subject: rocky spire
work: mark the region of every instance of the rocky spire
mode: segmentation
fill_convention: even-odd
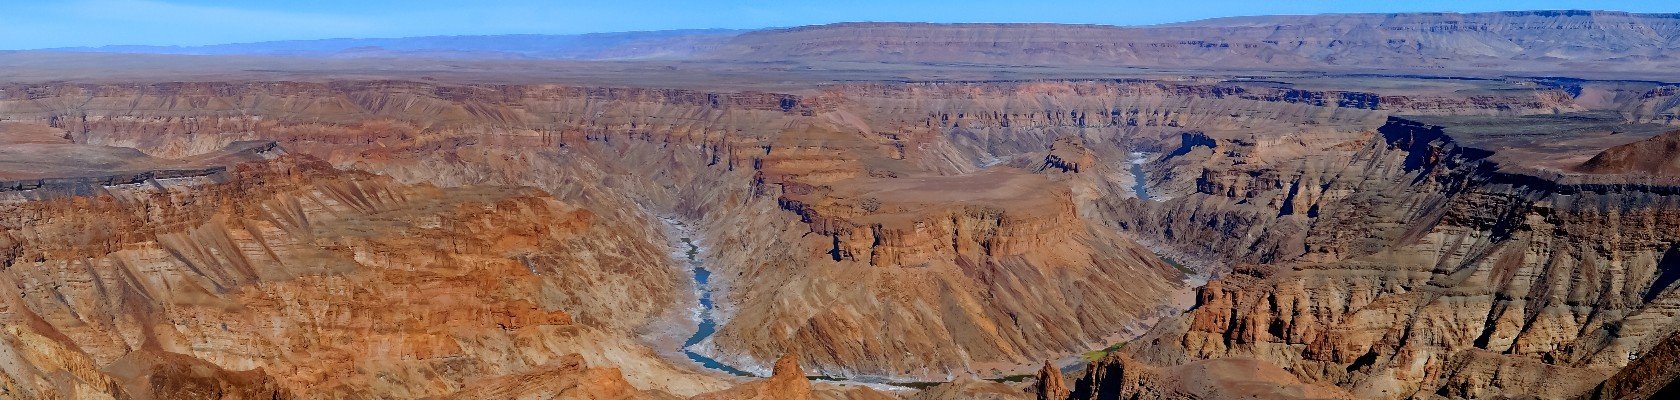
[[[1062,372],[1047,360],[1044,365],[1038,373],[1038,379],[1033,388],[1037,395],[1036,399],[1043,400],[1063,400],[1067,399],[1069,392],[1063,377]]]
[[[798,354],[790,352],[785,354],[775,363],[772,375],[766,383],[764,392],[773,398],[780,399],[806,399],[811,398],[812,387],[800,366]]]

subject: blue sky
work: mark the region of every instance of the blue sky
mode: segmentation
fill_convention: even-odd
[[[1680,0],[1627,1],[1357,0],[1305,0],[1283,1],[1236,0],[1150,1],[1116,0],[1102,1],[982,0],[956,1],[879,0],[679,1],[639,0],[588,1],[490,0],[220,0],[0,0],[0,50],[117,44],[188,45],[295,39],[525,33],[568,34],[576,33],[697,28],[760,28],[851,21],[995,22],[1041,22],[1139,25],[1241,15],[1349,12],[1486,11],[1521,9],[1606,9],[1639,12],[1680,12]]]

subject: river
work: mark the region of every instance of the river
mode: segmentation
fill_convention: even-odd
[[[711,271],[705,268],[704,249],[692,236],[692,229],[674,218],[663,218],[672,231],[683,236],[678,239],[686,249],[680,249],[687,267],[691,270],[697,291],[699,307],[697,311],[698,323],[696,331],[682,344],[682,351],[689,359],[706,368],[737,376],[755,377],[759,376],[728,365],[695,351],[695,347],[716,332],[715,305],[712,296],[713,290],[710,284]],[[1133,190],[1140,199],[1151,201],[1143,165],[1148,161],[1147,153],[1132,152],[1128,161],[1134,180]],[[935,382],[898,382],[871,379],[872,382],[850,382],[875,387],[901,390],[906,387],[921,387]],[[1078,363],[1079,355],[1073,355],[1063,361],[1074,360],[1073,364],[1064,366],[1064,368],[1074,368],[1084,363]],[[827,377],[807,377],[815,379],[844,382],[848,380]],[[1164,260],[1176,265],[1177,263],[1163,256]],[[1097,351],[1114,351],[1113,347]]]
[[[710,283],[711,272],[705,268],[704,260],[700,258],[703,249],[690,237],[680,237],[680,242],[687,249],[682,249],[686,263],[693,276],[697,292],[699,307],[697,311],[698,323],[696,332],[683,343],[682,350],[686,357],[704,367],[733,375],[748,377],[758,377],[753,374],[728,365],[693,350],[695,346],[715,333],[717,324],[714,315],[714,305]],[[667,224],[675,231],[686,235],[690,232],[683,223],[670,219],[666,219]]]
[[[1129,159],[1130,167],[1130,171],[1134,179],[1133,189],[1137,197],[1142,200],[1147,201],[1151,200],[1148,191],[1148,187],[1145,174],[1143,170],[1143,166],[1148,160],[1146,153],[1138,152],[1132,152]]]
[[[679,238],[673,245],[682,246],[674,249],[691,272],[695,283],[699,306],[695,313],[698,322],[695,332],[684,341],[681,350],[688,359],[705,368],[732,375],[744,377],[766,377],[729,365],[696,351],[697,346],[713,335],[717,330],[716,305],[712,296],[715,289],[710,285],[711,271],[705,267],[706,248],[698,242],[691,227],[674,218],[662,218],[668,228],[668,232]],[[824,381],[831,384],[865,386],[882,391],[901,391],[929,386],[940,382],[899,381],[876,378],[849,379],[825,376],[807,376],[807,379]]]

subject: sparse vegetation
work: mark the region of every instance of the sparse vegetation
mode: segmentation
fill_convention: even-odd
[[[904,387],[916,389],[925,389],[937,386],[946,382],[892,382],[887,385]]]
[[[994,382],[1005,383],[1017,383],[1022,382],[1034,376],[1031,374],[1020,374],[1018,375],[1012,375],[998,378],[986,379]]]
[[[1181,272],[1188,275],[1192,275],[1196,273],[1195,272],[1174,259],[1166,256],[1158,255],[1160,259]]]
[[[1084,353],[1081,358],[1088,362],[1095,362],[1112,353],[1125,347],[1126,342],[1120,342],[1107,347],[1103,349],[1095,350]]]

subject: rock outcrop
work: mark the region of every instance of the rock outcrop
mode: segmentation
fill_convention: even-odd
[[[1196,307],[1185,315],[1165,322],[1124,350],[1135,361],[1118,368],[1160,372],[1214,360],[1251,358],[1274,364],[1305,382],[1335,384],[1362,398],[1401,398],[1426,395],[1473,398],[1496,395],[1527,395],[1549,398],[1577,396],[1672,333],[1671,253],[1678,239],[1662,226],[1674,225],[1675,189],[1645,177],[1553,173],[1501,155],[1500,141],[1484,137],[1453,137],[1454,129],[1394,118],[1363,141],[1340,145],[1349,153],[1320,156],[1282,182],[1252,182],[1250,177],[1202,167],[1193,194],[1156,212],[1184,209],[1254,225],[1227,225],[1223,227],[1295,232],[1295,237],[1248,236],[1256,245],[1207,247],[1202,254],[1238,263],[1230,272],[1200,288]],[[1248,199],[1262,218],[1245,217],[1234,207],[1214,208],[1233,196]],[[1244,149],[1203,150],[1196,145],[1180,157],[1216,159]],[[1108,383],[1119,377],[1089,371],[1084,380]]]
[[[1036,398],[1040,400],[1062,400],[1067,398],[1069,394],[1069,389],[1059,368],[1048,362],[1046,362],[1037,375],[1037,381],[1033,384],[1032,391],[1036,394]]]
[[[1084,376],[1078,379],[1069,398],[1080,399],[1212,399],[1233,398],[1256,399],[1351,399],[1355,397],[1340,389],[1329,385],[1303,383],[1288,371],[1264,361],[1244,358],[1231,358],[1197,361],[1164,369],[1160,369],[1134,361],[1121,354],[1115,354],[1088,366]]]
[[[1086,169],[1094,166],[1096,159],[1093,153],[1083,145],[1077,137],[1068,136],[1060,139],[1052,145],[1042,164],[1038,167],[1037,171],[1045,171],[1053,169],[1063,172],[1080,173],[1082,164]]]
[[[826,384],[818,385],[807,379],[797,355],[791,353],[781,357],[776,361],[772,375],[766,379],[741,384],[726,390],[703,394],[693,398],[697,400],[802,400],[818,399],[831,400],[885,400],[895,398],[863,386],[846,388]]]

